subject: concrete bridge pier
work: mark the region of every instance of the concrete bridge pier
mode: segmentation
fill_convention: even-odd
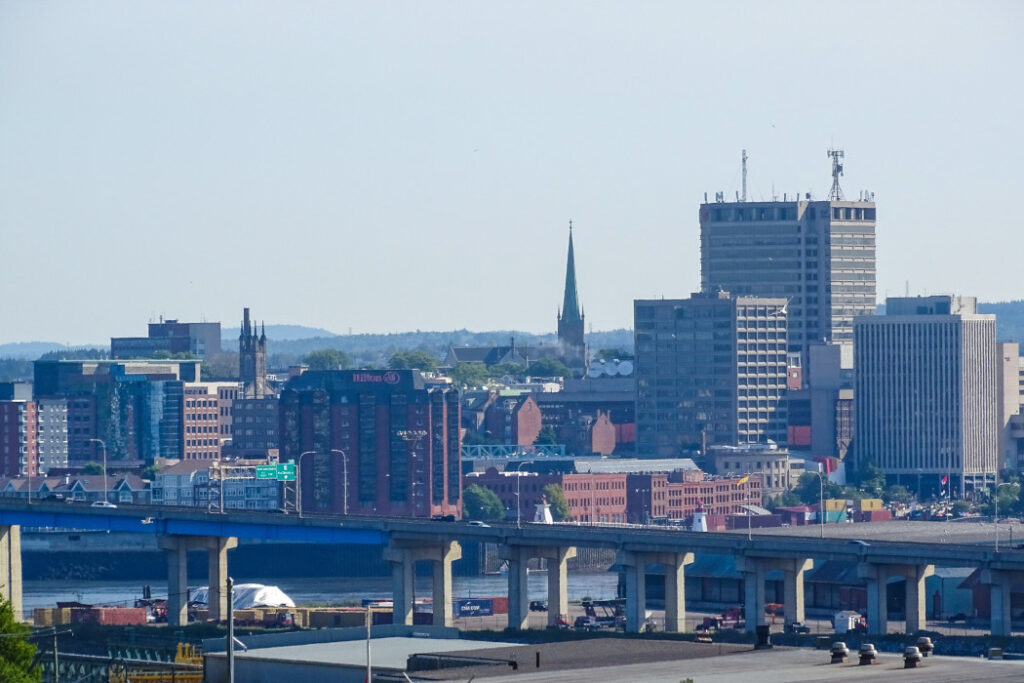
[[[419,561],[429,561],[432,566],[433,625],[453,626],[452,600],[452,562],[462,557],[461,545],[456,541],[422,542],[392,540],[385,550],[384,557],[392,566],[393,598],[393,624],[413,625],[415,565]]]
[[[171,535],[158,536],[158,546],[167,553],[168,567],[168,593],[167,608],[168,624],[175,626],[187,625],[188,584],[187,555],[189,550],[206,550],[208,554],[208,580],[209,600],[208,619],[216,622],[226,617],[228,596],[226,592],[227,570],[227,551],[237,547],[237,538]]]
[[[534,557],[540,557],[547,560],[548,574],[548,606],[547,619],[548,625],[555,625],[559,618],[568,615],[567,575],[567,561],[576,556],[576,548],[572,546],[526,546],[515,545],[503,547],[501,557],[508,562],[508,628],[524,630],[529,627],[528,619],[529,615],[528,573],[527,566],[529,560]]]
[[[1020,573],[983,567],[980,578],[982,583],[988,585],[990,590],[990,631],[993,636],[1012,636],[1011,613],[1011,588],[1015,578],[1015,573],[1019,577]]]
[[[888,632],[887,588],[888,578],[895,576],[903,577],[906,582],[905,601],[906,633],[912,634],[925,628],[927,604],[925,589],[925,580],[934,573],[934,565],[863,563],[858,568],[858,575],[867,581],[867,594],[868,632],[872,634],[884,634]]]
[[[0,525],[0,595],[11,603],[15,620],[19,622],[23,621],[21,545],[20,534],[20,525]]]
[[[665,632],[681,632],[685,630],[686,609],[685,604],[685,566],[693,562],[693,554],[672,552],[654,553],[635,551],[619,551],[617,562],[624,567],[626,578],[626,632],[639,632],[646,621],[646,579],[647,567],[651,565],[662,565],[664,570],[665,620]]]
[[[789,623],[805,620],[804,593],[804,573],[813,567],[813,560],[805,558],[772,558],[738,557],[737,568],[744,574],[745,600],[744,604],[746,631],[755,632],[758,625],[764,624],[766,604],[765,593],[765,574],[769,571],[781,571],[783,575],[784,622]]]

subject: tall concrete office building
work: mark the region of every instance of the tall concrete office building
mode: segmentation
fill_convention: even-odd
[[[890,478],[926,495],[942,491],[942,477],[949,477],[948,488],[961,494],[969,487],[982,486],[995,476],[998,466],[997,346],[994,315],[977,314],[976,299],[966,297],[934,296],[888,299],[885,316],[862,316],[855,320],[854,364],[855,380],[855,447],[858,463],[872,460]]]
[[[730,445],[773,442],[785,443],[787,427],[785,396],[787,381],[787,353],[786,300],[781,298],[735,297],[726,292],[695,294],[685,300],[640,300],[634,301],[637,403],[636,413],[638,454],[645,456],[672,457],[710,445]]]
[[[788,301],[789,351],[799,354],[806,369],[810,342],[850,342],[853,338],[853,318],[874,313],[876,302],[875,204],[870,193],[862,193],[859,201],[845,201],[837,180],[843,166],[833,163],[833,189],[827,201],[784,197],[783,201],[724,201],[724,193],[718,193],[717,200],[700,205],[701,251],[701,284],[703,292],[727,291],[738,296],[780,297]]]

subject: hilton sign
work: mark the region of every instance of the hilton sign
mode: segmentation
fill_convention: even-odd
[[[381,373],[354,373],[351,380],[356,383],[380,383],[394,385],[400,383],[400,378],[399,373],[392,371]]]

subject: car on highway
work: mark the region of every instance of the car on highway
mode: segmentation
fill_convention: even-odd
[[[98,508],[102,508],[115,509],[118,507],[117,505],[104,500],[97,500],[91,504],[91,507]]]
[[[466,523],[470,526],[485,528],[490,528],[490,525],[482,521],[477,520],[473,520]]]

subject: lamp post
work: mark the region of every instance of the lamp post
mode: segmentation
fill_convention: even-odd
[[[820,537],[824,539],[824,528],[825,518],[824,497],[823,491],[824,473],[818,470],[817,474],[819,478],[820,499],[819,506],[819,519]]]
[[[347,455],[343,450],[337,449],[330,449],[331,453],[339,455],[343,464],[343,513],[346,517],[349,513],[348,496],[349,483],[347,465]]]
[[[517,528],[521,528],[521,480],[522,474],[520,469],[527,461],[523,461],[517,464],[514,471],[517,472],[516,481],[517,485],[516,490],[516,524]]]
[[[406,442],[412,467],[412,475],[410,479],[409,491],[412,498],[412,517],[416,517],[418,510],[417,500],[415,494],[415,486],[420,485],[426,487],[426,482],[417,481],[417,476],[416,465],[418,460],[414,445],[426,436],[428,432],[424,430],[408,429],[396,430],[397,436]],[[429,494],[427,507],[428,511],[427,517],[429,517]]]
[[[301,474],[302,460],[305,456],[316,453],[318,451],[305,451],[300,454],[297,460],[296,475],[296,510],[299,518],[302,518],[302,506],[301,502],[302,498],[302,479]]]
[[[88,438],[87,442],[95,442],[101,444],[103,455],[103,468],[104,502],[109,502],[108,497],[107,474],[107,448],[105,443],[102,439],[96,438]]]
[[[592,466],[588,463],[588,469],[586,473],[589,475],[588,487],[591,494],[591,501],[589,513],[589,521],[591,525],[595,525],[595,483],[592,470]]]
[[[995,544],[994,548],[997,553],[999,552],[999,532],[998,523],[999,519],[998,512],[998,492],[1000,487],[1014,484],[1012,482],[1006,482],[1002,483],[997,483],[993,491],[994,517]]]

